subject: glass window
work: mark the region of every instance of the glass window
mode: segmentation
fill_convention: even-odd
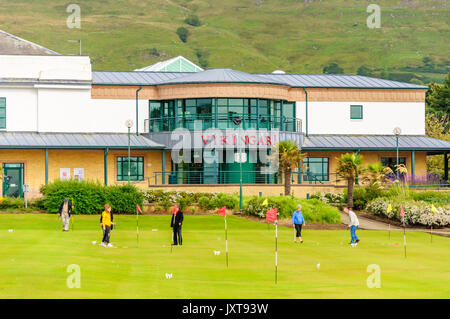
[[[381,157],[381,162],[383,166],[391,168],[391,169],[395,174],[396,172],[397,157]],[[406,165],[406,158],[404,157],[399,157],[399,164],[403,164]]]
[[[309,158],[305,158],[304,163],[305,170],[306,174],[304,176],[304,181],[329,181],[329,159],[326,157],[323,158],[321,157],[314,158],[310,157]]]
[[[350,108],[350,118],[353,119],[363,119],[363,106],[361,105],[351,105]]]
[[[130,157],[130,181],[140,181],[144,180],[144,157]],[[117,181],[128,181],[128,157],[117,157]]]
[[[6,129],[6,98],[2,97],[0,97],[0,129]]]

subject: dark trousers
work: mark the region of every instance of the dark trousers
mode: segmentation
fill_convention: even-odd
[[[301,237],[302,224],[295,224],[296,233],[296,237]]]
[[[182,245],[182,241],[181,226],[175,227],[174,225],[173,230],[173,244],[176,245]]]
[[[103,237],[102,242],[104,242],[108,244],[110,240],[110,236],[111,228],[110,226],[105,226],[105,229],[103,231]]]

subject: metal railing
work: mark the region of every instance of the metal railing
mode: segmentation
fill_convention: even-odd
[[[150,133],[155,132],[172,131],[177,128],[184,128],[190,130],[204,130],[212,128],[223,129],[233,129],[237,127],[232,120],[236,117],[240,117],[242,120],[241,129],[266,129],[268,130],[277,129],[281,131],[297,132],[301,132],[302,128],[302,124],[300,119],[288,117],[247,115],[206,115],[197,114],[181,117],[168,117],[148,118],[148,129]],[[201,121],[201,127],[195,127],[195,121]]]
[[[199,171],[155,171],[152,176],[148,177],[148,185],[179,184],[177,185],[188,184],[240,184],[240,170],[230,171],[207,172],[209,171],[197,170]],[[321,174],[291,172],[291,184],[306,184],[323,185],[338,184],[337,173]],[[283,175],[278,172],[272,173],[264,173],[260,170],[242,170],[243,184],[283,184]]]

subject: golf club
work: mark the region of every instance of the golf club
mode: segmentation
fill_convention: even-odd
[[[347,227],[344,233],[344,236],[343,236],[341,241],[340,244],[342,246],[343,241],[346,235],[348,228],[349,227]]]

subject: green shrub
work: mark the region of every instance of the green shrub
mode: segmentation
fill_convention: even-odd
[[[445,205],[450,204],[450,192],[448,191],[422,191],[410,190],[408,193],[410,199],[418,201],[424,201],[430,203],[442,204]],[[394,195],[388,197],[395,197],[394,192],[394,190],[391,194],[391,191],[390,194]]]
[[[317,199],[299,199],[292,196],[275,196],[263,197],[253,196],[244,204],[244,213],[262,218],[265,218],[266,213],[269,208],[277,208],[279,218],[290,218],[299,203],[302,205],[302,212],[306,222],[314,222],[335,224],[340,222],[341,218],[338,209],[335,208]],[[268,206],[263,206],[262,204],[267,197],[268,201]]]
[[[61,204],[65,198],[69,199],[75,207],[73,214],[99,214],[104,208],[104,204],[109,203],[114,213],[134,213],[136,210],[136,204],[143,205],[143,194],[133,185],[109,186],[105,186],[97,182],[72,180],[63,181],[59,180],[41,187],[41,191],[43,197],[40,203],[47,212],[53,213],[57,213]]]
[[[224,206],[226,206],[226,208],[233,209],[237,208],[239,204],[239,197],[236,195],[224,193],[220,193],[215,197],[213,197],[210,201],[213,210],[215,208],[220,208]]]
[[[187,38],[189,34],[189,30],[183,27],[179,27],[176,32],[182,42],[186,43],[187,42]]]
[[[201,24],[200,20],[197,15],[191,14],[184,20],[184,22],[192,26],[200,26]]]
[[[0,199],[0,209],[4,210],[9,209],[24,209],[25,205],[24,204],[24,200],[20,198],[16,198],[7,197]]]
[[[358,210],[364,210],[368,202],[376,198],[381,197],[385,194],[385,191],[384,191],[379,187],[375,185],[371,185],[373,186],[355,187],[354,189],[353,198],[354,208]],[[345,191],[344,189],[344,201],[346,204],[348,197],[347,188]]]
[[[202,209],[207,210],[213,209],[214,207],[212,202],[209,197],[205,196],[203,196],[199,198],[198,203]]]
[[[105,187],[106,191],[106,196],[107,202],[111,205],[113,213],[132,213],[136,212],[136,207],[137,203],[141,208],[143,204],[143,194],[136,186],[132,185],[117,185]]]

